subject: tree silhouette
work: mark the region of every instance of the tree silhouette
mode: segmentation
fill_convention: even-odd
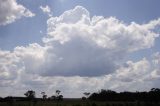
[[[51,95],[53,96],[49,97],[50,100],[56,100],[56,96],[55,95]]]
[[[148,92],[125,92],[127,91],[118,93],[117,92],[110,90],[104,90],[102,89],[101,91],[97,92],[94,93],[89,96],[90,101],[91,100],[98,101],[123,101],[134,102],[139,103],[139,101],[143,102],[158,103],[160,102],[160,89],[158,88],[153,88]]]
[[[85,92],[82,94],[84,94],[86,98],[88,98],[90,94],[89,92]]]
[[[31,90],[27,91],[24,95],[30,100],[34,99],[35,97],[35,91]]]
[[[61,91],[60,90],[56,90],[56,96],[58,97]]]
[[[56,90],[56,100],[61,101],[59,100],[63,100],[63,95],[60,95],[61,91],[60,90]]]
[[[46,100],[47,98],[47,96],[45,92],[41,92],[43,100]]]

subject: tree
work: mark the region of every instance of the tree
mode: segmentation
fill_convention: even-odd
[[[83,95],[82,100],[86,100],[86,96],[85,98]]]
[[[29,99],[30,99],[30,100],[35,98],[35,92],[36,91],[31,90],[27,91],[24,95]]]
[[[57,100],[62,101],[63,99],[63,95],[59,95],[57,99]]]
[[[86,98],[88,98],[90,94],[89,92],[85,92],[82,94],[84,94]]]
[[[61,91],[60,90],[56,90],[56,100],[61,101],[59,100],[63,100],[63,95],[60,95]]]
[[[47,98],[47,94],[46,96],[45,92],[41,92],[43,100],[46,100]]]
[[[58,97],[61,91],[60,90],[56,90],[56,96]]]
[[[55,97],[54,95],[49,98],[52,100],[56,100],[56,95]]]

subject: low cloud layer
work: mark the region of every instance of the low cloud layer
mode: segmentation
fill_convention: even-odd
[[[134,62],[131,60],[125,61],[128,54],[132,53],[137,52],[144,49],[148,49],[154,46],[155,40],[160,35],[154,30],[160,23],[160,19],[154,20],[142,25],[134,22],[127,24],[121,21],[114,17],[106,18],[102,16],[95,16],[91,17],[88,11],[84,7],[78,6],[73,9],[65,12],[58,17],[50,17],[47,21],[48,28],[47,31],[47,35],[43,39],[43,45],[38,44],[36,43],[30,44],[26,47],[22,46],[15,47],[13,51],[6,51],[0,50],[0,91],[3,92],[6,90],[10,91],[8,95],[15,89],[19,89],[19,93],[24,92],[25,89],[33,89],[37,91],[44,90],[51,94],[54,89],[61,89],[67,97],[71,92],[75,92],[73,96],[81,96],[79,91],[92,91],[97,90],[103,88],[107,89],[122,90],[145,90],[150,88],[156,86],[155,83],[158,83],[160,76],[159,68],[160,62],[160,53],[158,52],[152,55],[151,58],[153,59],[149,60],[143,56],[141,60]]]
[[[36,15],[29,10],[27,9],[23,6],[24,5],[18,4],[16,0],[0,0],[0,25],[4,25],[9,24],[15,21],[16,20],[21,18],[22,17],[32,17]]]

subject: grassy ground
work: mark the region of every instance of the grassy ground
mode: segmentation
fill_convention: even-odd
[[[73,100],[75,101],[69,100],[71,101],[63,101],[59,102],[51,101],[40,101],[36,103],[32,102],[26,102],[28,101],[24,102],[25,101],[21,102],[12,102],[14,103],[10,102],[8,103],[6,102],[0,102],[0,106],[160,106],[160,104],[146,103],[140,102],[142,103],[136,102],[102,102],[86,101],[79,101],[75,100],[77,101]]]

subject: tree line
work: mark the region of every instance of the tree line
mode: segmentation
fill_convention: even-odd
[[[125,101],[130,102],[128,101],[132,102],[136,101],[147,102],[158,102],[156,103],[160,102],[160,89],[158,88],[153,88],[149,91],[147,92],[145,91],[141,92],[135,91],[137,92],[130,92],[124,91],[126,92],[121,92],[117,93],[116,91],[109,90],[105,90],[103,89],[98,92],[92,93],[88,98],[89,100],[100,101]]]
[[[97,92],[92,93],[86,92],[82,93],[85,95],[81,98],[81,100],[92,101],[115,101],[132,102],[138,101],[143,102],[152,102],[156,103],[160,102],[160,89],[158,88],[152,88],[151,90],[147,92],[148,91],[138,92],[140,91],[133,92],[129,92],[127,91],[123,92],[119,92],[119,93],[115,91],[111,90],[107,90],[103,89]],[[47,98],[47,94],[45,92],[41,92],[42,97],[40,98],[36,98],[36,92],[32,90],[28,90],[28,91],[24,93],[25,97],[14,97],[10,96],[3,98],[0,97],[0,102],[9,102],[14,100],[17,101],[34,101],[32,102],[41,101],[62,101],[63,99],[63,95],[62,95],[60,90],[56,90],[55,93],[55,95],[48,97]]]
[[[0,97],[0,102],[5,102],[20,101],[33,101],[31,102],[44,101],[50,100],[57,101],[62,101],[63,99],[63,95],[62,95],[60,90],[56,90],[55,93],[55,95],[50,96],[52,97],[47,97],[46,93],[45,92],[41,92],[42,97],[40,98],[36,98],[36,92],[32,90],[28,90],[28,91],[24,93],[25,97],[15,97],[11,96],[3,97],[5,98]]]

